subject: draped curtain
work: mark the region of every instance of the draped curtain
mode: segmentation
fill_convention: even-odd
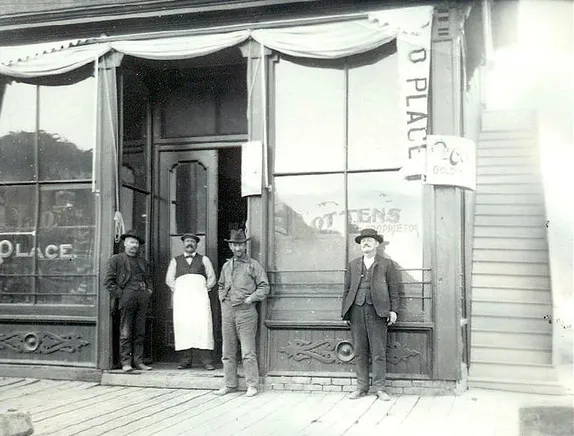
[[[61,43],[59,48],[45,53],[45,44],[39,44],[34,55],[23,58],[16,53],[34,53],[34,46],[0,48],[0,74],[15,77],[27,78],[61,74],[81,67],[109,52],[114,51],[136,57],[157,60],[178,60],[204,56],[239,44],[251,38],[264,46],[281,53],[299,57],[322,59],[335,59],[369,51],[395,39],[409,38],[431,24],[433,6],[423,6],[370,13],[367,18],[349,21],[321,24],[304,25],[269,29],[245,30],[235,32],[112,42],[96,42],[78,45]]]

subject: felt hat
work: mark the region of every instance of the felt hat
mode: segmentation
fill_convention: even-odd
[[[246,242],[251,238],[247,238],[245,234],[244,230],[231,230],[230,233],[230,237],[229,239],[225,239],[224,238],[225,242],[232,243],[230,242],[241,243]]]
[[[378,234],[376,230],[368,228],[366,229],[361,230],[360,234],[355,238],[355,243],[360,243],[363,238],[371,237],[378,241],[381,244],[387,245],[388,243],[389,242],[385,242],[383,236]]]
[[[138,236],[134,230],[129,230],[120,236],[120,238],[122,241],[126,241],[124,240],[129,237],[134,238],[142,245],[145,243],[145,240],[139,236]]]
[[[181,240],[184,241],[188,238],[194,239],[198,244],[200,242],[200,238],[196,235],[192,233],[186,233],[181,236]]]

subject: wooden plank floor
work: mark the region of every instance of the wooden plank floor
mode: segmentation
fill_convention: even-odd
[[[556,397],[550,397],[503,392],[472,390],[458,396],[421,397],[412,395],[395,396],[388,402],[379,401],[373,395],[350,401],[344,393],[262,391],[257,397],[247,398],[240,392],[217,398],[210,390],[103,386],[95,383],[8,378],[0,378],[0,411],[13,409],[31,412],[36,436],[109,435],[119,436],[176,435],[257,436],[262,435],[297,436],[332,435],[357,436],[389,434],[412,435],[519,435],[519,410],[521,405],[544,404],[556,401]]]

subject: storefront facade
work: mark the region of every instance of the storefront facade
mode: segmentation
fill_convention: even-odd
[[[223,240],[230,229],[245,226],[252,239],[249,251],[267,267],[272,293],[260,308],[259,355],[262,374],[267,384],[305,377],[346,378],[353,370],[353,346],[348,327],[340,318],[343,275],[348,261],[361,254],[353,240],[362,228],[376,228],[389,242],[384,251],[401,267],[402,285],[399,321],[389,334],[388,364],[390,381],[451,390],[463,384],[465,369],[467,218],[471,198],[462,188],[422,183],[415,162],[430,133],[457,136],[473,131],[478,102],[469,92],[463,28],[472,7],[427,6],[385,7],[365,3],[363,13],[349,6],[336,14],[327,9],[276,16],[266,10],[267,19],[257,26],[222,12],[226,25],[151,30],[70,41],[31,58],[13,46],[9,51],[16,54],[2,64],[0,226],[0,307],[0,372],[14,371],[96,374],[113,366],[113,325],[109,297],[101,285],[106,259],[119,248],[115,241],[123,229],[134,229],[146,237],[145,254],[152,264],[155,286],[145,354],[151,362],[174,362],[170,294],[163,281],[170,258],[181,251],[179,235],[191,231],[201,236],[200,250],[219,268],[230,254]],[[218,304],[212,299],[217,326]]]

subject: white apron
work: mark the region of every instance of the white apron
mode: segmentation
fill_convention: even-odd
[[[191,348],[206,349],[213,350],[214,346],[211,309],[205,277],[199,274],[186,274],[177,278],[175,282],[175,290],[173,296],[173,311],[175,350],[183,350]]]

